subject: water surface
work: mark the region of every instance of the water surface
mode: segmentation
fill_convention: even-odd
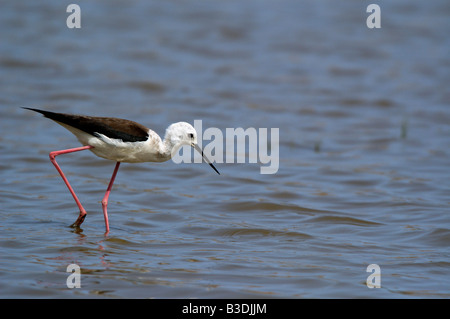
[[[341,298],[449,298],[450,290],[449,152],[450,148],[449,27],[450,6],[447,1],[404,1],[378,1],[382,11],[382,29],[373,30],[366,28],[368,2],[336,1],[189,1],[78,2],[82,11],[82,29],[66,28],[66,4],[54,1],[4,3],[0,12],[0,151],[1,155],[0,214],[0,296],[6,298]],[[203,128],[280,128],[279,171],[272,175],[260,174],[260,163],[217,163],[220,176],[204,164],[147,163],[121,165],[110,199],[109,210],[111,233],[105,237],[100,203],[115,164],[86,152],[57,157],[89,215],[79,231],[69,227],[79,212],[47,155],[50,151],[79,146],[75,138],[63,128],[37,114],[19,108],[24,106],[71,113],[120,117],[138,121],[161,134],[171,122],[202,120]],[[74,263],[81,267],[81,289],[70,289],[66,287],[67,265]],[[369,289],[366,285],[370,263],[381,267],[381,289]]]

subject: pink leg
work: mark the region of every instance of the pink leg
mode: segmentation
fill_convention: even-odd
[[[109,224],[107,212],[108,199],[117,173],[120,165],[120,162],[117,162],[110,181],[107,189],[103,199],[102,201],[102,205],[105,223],[106,231],[105,235],[109,233]]]
[[[80,226],[83,222],[85,218],[86,214],[86,212],[81,203],[78,199],[74,191],[68,181],[55,159],[55,157],[59,155],[64,154],[80,151],[93,148],[93,146],[86,146],[75,148],[51,152],[49,155],[51,161],[61,176],[73,197],[78,207],[79,207],[80,213],[78,218],[74,224],[72,224],[72,227],[76,226]]]

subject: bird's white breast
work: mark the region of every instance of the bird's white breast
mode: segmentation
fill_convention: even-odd
[[[163,145],[159,136],[157,136],[150,134],[148,139],[146,141],[130,142],[123,142],[122,140],[112,139],[99,133],[99,137],[94,137],[97,141],[90,140],[93,146],[92,152],[99,156],[116,161],[133,163],[146,162],[162,162],[168,160],[162,149]]]

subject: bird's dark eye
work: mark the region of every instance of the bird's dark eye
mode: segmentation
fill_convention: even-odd
[[[194,138],[194,134],[193,133],[189,133],[188,136],[191,140],[192,139]]]

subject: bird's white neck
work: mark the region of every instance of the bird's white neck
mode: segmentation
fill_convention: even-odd
[[[179,149],[183,144],[178,142],[171,134],[166,134],[164,140],[162,141],[161,154],[164,157],[168,160],[172,158],[178,151]]]

